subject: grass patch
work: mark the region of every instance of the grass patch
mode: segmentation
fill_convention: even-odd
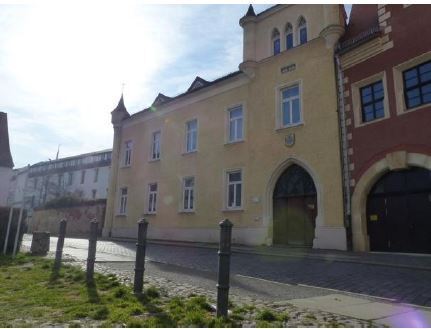
[[[0,327],[36,327],[45,326],[87,327],[91,326],[106,327],[117,327],[125,325],[129,327],[237,327],[241,324],[233,319],[217,319],[206,297],[194,295],[186,298],[168,298],[155,287],[151,286],[145,290],[143,295],[139,296],[134,295],[131,288],[120,284],[118,278],[114,275],[101,275],[96,273],[94,283],[87,286],[85,279],[85,273],[78,267],[64,265],[58,273],[53,273],[53,261],[20,253],[15,259],[8,257],[0,256],[0,304],[2,308],[0,315]]]

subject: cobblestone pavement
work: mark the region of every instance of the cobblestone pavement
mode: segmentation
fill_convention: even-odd
[[[431,271],[387,266],[313,259],[255,255],[251,254],[233,253],[231,263],[232,277],[253,280],[260,279],[278,282],[284,284],[289,284],[289,289],[282,289],[281,286],[274,290],[280,291],[297,289],[297,293],[283,296],[284,299],[300,298],[301,293],[320,294],[324,294],[327,289],[334,289],[347,292],[386,298],[401,302],[427,306],[431,306]],[[215,273],[217,266],[217,251],[213,249],[170,245],[148,244],[147,251],[147,258],[154,262],[179,266],[179,268],[199,270],[195,273]],[[97,261],[133,261],[135,244],[126,242],[98,241]],[[86,259],[87,241],[78,239],[66,239],[65,252],[81,259]],[[254,283],[243,289],[260,288]],[[29,245],[30,236],[26,236],[24,245]],[[55,239],[52,240],[51,250],[55,250]],[[325,290],[314,289],[307,286],[326,288]],[[245,280],[238,283],[244,285]]]

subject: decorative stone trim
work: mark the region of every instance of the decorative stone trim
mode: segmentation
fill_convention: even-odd
[[[353,155],[353,148],[348,148],[348,155]]]
[[[346,121],[346,126],[350,126],[352,122],[351,118],[347,118]]]
[[[347,139],[350,140],[352,140],[352,133],[348,133],[347,135]]]
[[[354,163],[350,163],[349,165],[349,169],[350,171],[354,171]]]
[[[353,187],[355,186],[355,181],[356,180],[352,179],[350,181],[350,186]]]

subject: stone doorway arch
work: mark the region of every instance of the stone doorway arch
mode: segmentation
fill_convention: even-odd
[[[355,187],[352,197],[352,225],[353,247],[355,251],[369,251],[370,248],[367,230],[366,205],[368,194],[374,185],[383,175],[389,171],[394,170],[406,169],[412,166],[419,167],[431,170],[431,156],[417,153],[409,153],[406,151],[397,151],[395,152],[389,153],[383,158],[371,165],[362,175]]]

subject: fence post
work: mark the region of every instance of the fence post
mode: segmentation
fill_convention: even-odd
[[[54,271],[58,271],[60,270],[62,257],[64,242],[65,237],[66,233],[67,220],[63,218],[60,222],[59,229],[59,234],[57,244],[56,255],[55,253]]]
[[[230,269],[231,241],[231,235],[233,224],[227,219],[220,222],[220,242],[218,254],[219,256],[218,268],[217,299],[217,317],[224,316],[222,317],[227,317],[228,313],[228,304]]]
[[[143,218],[138,221],[138,241],[136,244],[137,249],[136,252],[135,270],[134,283],[134,294],[142,294],[143,290],[143,283],[145,267],[146,242],[147,231],[148,227],[148,222]]]
[[[94,277],[94,267],[96,255],[97,238],[98,230],[98,223],[95,219],[90,222],[90,229],[89,244],[88,251],[87,266],[86,277],[87,283],[93,283]]]

